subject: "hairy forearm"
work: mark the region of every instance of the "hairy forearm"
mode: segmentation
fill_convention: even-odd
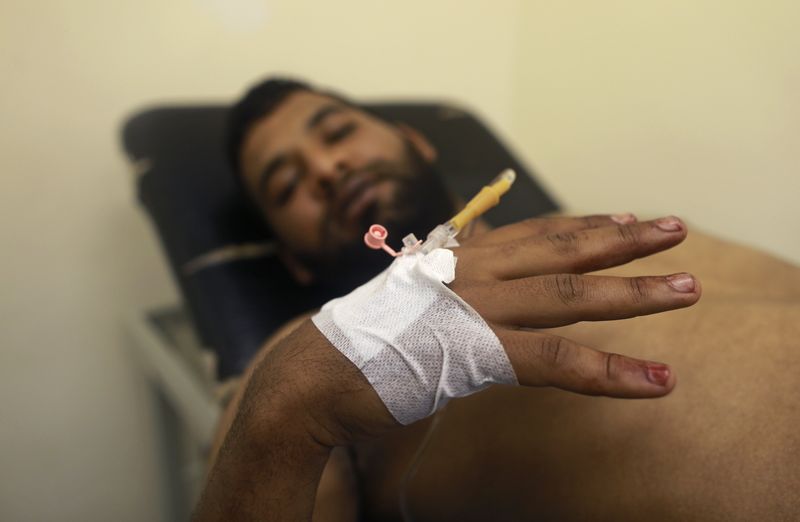
[[[366,426],[359,419],[363,411],[375,418],[370,412],[384,408],[372,389],[354,366],[329,344],[308,320],[274,348],[253,371],[234,420],[222,446],[193,519],[197,521],[226,520],[311,520],[315,496],[323,469],[333,447],[358,439],[366,431],[373,433],[381,428],[381,424]],[[387,411],[377,417],[390,419]]]
[[[303,408],[306,394],[306,377],[298,372],[301,354],[293,352],[304,347],[298,346],[293,350],[279,347],[275,352],[264,358],[250,378],[235,418],[222,446],[195,514],[194,520],[310,520],[317,485],[331,448],[317,440],[309,428],[309,421]],[[306,353],[301,358],[307,360],[310,354]]]
[[[211,474],[205,491],[194,516],[196,521],[226,520],[248,521],[253,520],[311,520],[317,487],[330,450],[312,439],[307,433],[286,428],[280,416],[273,418],[263,417],[261,422],[269,423],[269,428],[255,426],[242,429],[235,425]]]
[[[266,341],[246,370],[239,380],[237,389],[222,413],[213,441],[209,457],[209,470],[212,469],[223,442],[232,424],[254,372],[272,350],[304,321],[313,314],[308,312],[288,322]]]

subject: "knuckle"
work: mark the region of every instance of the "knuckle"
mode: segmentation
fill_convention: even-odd
[[[503,259],[508,258],[515,256],[518,252],[520,248],[520,241],[510,241],[504,243],[500,245],[498,249],[490,252],[491,257],[498,256]]]
[[[610,381],[614,381],[619,377],[620,373],[620,366],[622,358],[619,354],[613,353],[605,353],[605,376],[606,380]]]
[[[609,220],[607,216],[597,215],[588,215],[590,216],[585,216],[580,219],[581,224],[584,229],[593,229],[598,228],[609,225]]]
[[[554,336],[545,336],[540,340],[538,348],[541,358],[549,365],[557,366],[563,362],[565,349],[564,343],[562,338]]]
[[[617,232],[620,243],[626,246],[631,246],[638,245],[641,241],[641,231],[639,227],[635,225],[622,225],[617,227]]]
[[[481,260],[484,264],[489,265],[498,260],[506,260],[511,259],[519,255],[522,246],[523,240],[512,240],[496,244],[491,244],[480,247],[481,251]]]
[[[635,303],[641,303],[646,301],[649,296],[649,287],[645,278],[639,277],[628,278],[628,290],[630,296]]]
[[[550,280],[551,290],[560,301],[566,305],[569,305],[581,301],[586,297],[587,289],[586,280],[581,276],[574,274],[560,274],[553,276]]]
[[[545,237],[551,245],[556,253],[560,255],[569,255],[577,252],[579,244],[579,239],[576,233],[570,232],[557,233],[547,234]]]

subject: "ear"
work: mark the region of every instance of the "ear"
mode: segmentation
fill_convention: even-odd
[[[433,144],[420,132],[404,123],[397,122],[396,125],[400,131],[409,141],[412,145],[421,155],[427,163],[433,163],[439,154]]]
[[[291,253],[284,249],[278,251],[278,257],[298,284],[302,286],[309,286],[314,282],[315,278],[313,273]]]

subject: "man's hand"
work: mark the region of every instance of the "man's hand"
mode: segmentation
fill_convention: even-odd
[[[583,275],[587,272],[616,266],[675,246],[686,238],[686,227],[678,218],[670,217],[639,223],[631,216],[622,224],[605,215],[580,218],[531,219],[495,230],[474,238],[455,250],[458,260],[455,280],[448,286],[481,314],[501,341],[520,383],[529,386],[552,386],[583,394],[630,398],[649,398],[667,395],[673,388],[677,379],[666,364],[635,359],[624,355],[601,352],[539,329],[557,327],[581,321],[616,320],[681,308],[694,304],[700,298],[700,284],[689,274],[627,278]],[[350,364],[344,364],[337,378],[341,383],[349,373],[343,368],[353,368],[348,392],[322,391],[319,386],[313,386],[311,403],[320,406],[316,419],[325,433],[318,438],[331,446],[348,444],[359,438],[378,436],[397,425],[365,378]],[[310,343],[320,334],[310,321],[296,333]],[[335,361],[350,362],[331,346],[333,360],[326,362],[329,367],[340,366]]]
[[[484,234],[455,249],[458,257],[456,277],[449,287],[481,314],[499,338],[522,385],[553,386],[582,393],[626,397],[654,397],[668,394],[676,381],[668,366],[596,351],[548,333],[533,331],[582,321],[621,319],[690,306],[700,297],[700,284],[687,274],[622,278],[582,275],[587,272],[615,266],[672,247],[685,239],[686,227],[675,217],[637,224],[632,216],[619,219],[600,216],[585,218],[531,219]],[[239,520],[269,516],[282,520],[310,520],[317,482],[331,447],[381,435],[399,426],[367,381],[354,365],[331,345],[308,320],[267,356],[255,371],[196,513],[196,520]]]
[[[686,226],[674,216],[640,223],[629,215],[615,218],[605,217],[533,219],[501,228],[478,237],[455,251],[458,258],[456,277],[450,287],[482,315],[494,330],[506,350],[521,384],[532,386],[553,386],[579,393],[620,397],[657,397],[669,393],[675,384],[675,377],[666,365],[638,360],[620,355],[599,352],[553,334],[533,331],[529,329],[557,327],[577,322],[622,319],[690,306],[700,298],[700,284],[689,274],[627,278],[582,275],[589,272],[612,267],[676,246],[686,237]]]

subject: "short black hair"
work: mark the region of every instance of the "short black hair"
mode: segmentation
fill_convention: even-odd
[[[225,153],[235,181],[236,189],[244,199],[250,212],[269,228],[262,211],[257,202],[247,188],[241,168],[241,148],[247,133],[256,122],[275,111],[289,95],[299,91],[314,92],[328,96],[346,105],[357,108],[379,119],[387,121],[370,108],[357,105],[342,95],[328,90],[320,90],[308,83],[294,79],[282,77],[268,77],[248,89],[244,96],[231,107],[227,117],[225,137]]]
[[[240,179],[240,150],[246,134],[252,125],[257,121],[273,112],[290,94],[299,91],[310,91],[314,90],[309,84],[297,80],[285,78],[268,78],[251,87],[241,99],[231,107],[227,122],[225,150],[229,164],[235,176]]]

